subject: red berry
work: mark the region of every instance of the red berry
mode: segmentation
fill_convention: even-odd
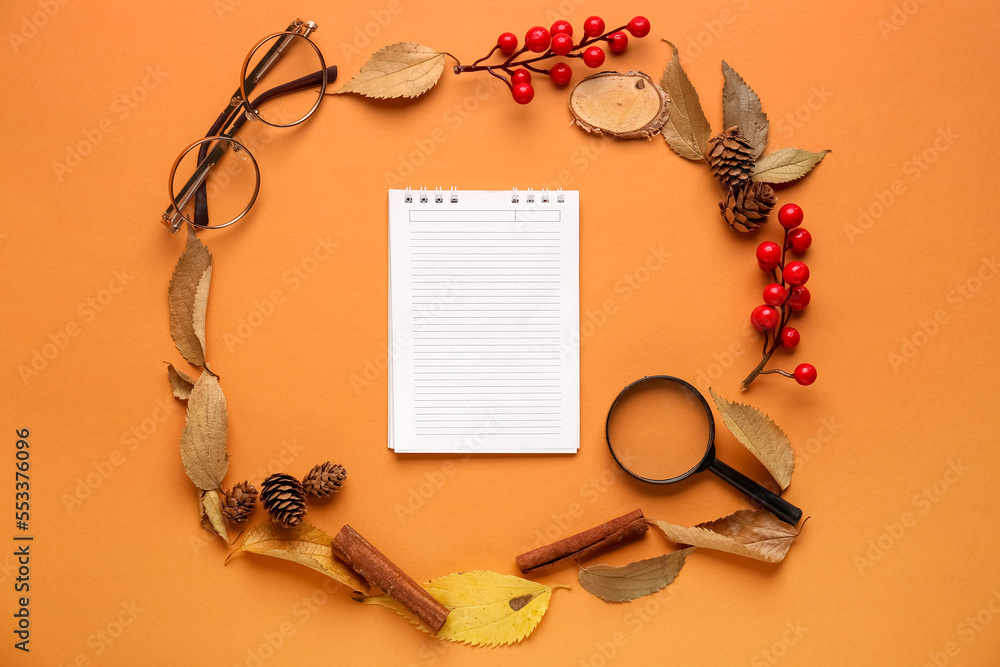
[[[519,68],[515,70],[511,77],[511,84],[526,83],[530,83],[531,79],[531,75],[529,71],[523,68]]]
[[[773,283],[766,286],[763,291],[763,300],[768,306],[777,307],[784,303],[787,296],[787,293],[784,287],[777,283]]]
[[[642,38],[649,34],[651,27],[649,20],[642,16],[636,16],[628,23],[627,28],[632,35],[638,38]]]
[[[560,86],[565,85],[572,79],[572,69],[568,64],[561,62],[554,65],[550,70],[550,77],[555,84]]]
[[[565,55],[571,52],[574,46],[572,37],[570,35],[563,33],[553,34],[551,46],[552,51],[557,55]]]
[[[781,248],[776,242],[766,241],[758,245],[756,252],[758,263],[763,271],[769,271],[775,267],[780,263],[782,253]]]
[[[754,327],[760,331],[770,330],[777,326],[780,321],[780,313],[775,309],[766,305],[758,305],[752,312],[751,317],[751,321]]]
[[[624,32],[620,31],[611,34],[608,39],[611,51],[615,53],[620,53],[625,51],[628,43],[628,37]]]
[[[811,234],[805,228],[797,228],[787,234],[787,242],[788,246],[793,252],[802,253],[811,246]]]
[[[602,34],[605,29],[605,22],[600,16],[590,16],[583,22],[584,34],[588,37],[596,37]]]
[[[512,91],[513,99],[520,104],[527,104],[532,100],[534,93],[532,86],[527,82],[514,84]]]
[[[791,327],[786,327],[781,330],[780,338],[782,346],[787,349],[793,349],[800,343],[800,335],[798,331]]]
[[[556,20],[550,28],[550,33],[554,36],[560,34],[564,34],[572,36],[573,32],[573,27],[567,20]]]
[[[498,38],[497,43],[499,46],[502,53],[507,54],[513,53],[518,48],[518,39],[512,32],[503,32]]]
[[[796,286],[804,285],[809,280],[809,270],[806,264],[800,261],[795,261],[787,264],[783,270],[783,277],[784,281],[791,285]]]
[[[808,289],[804,286],[793,286],[789,292],[787,303],[793,311],[801,311],[807,307],[811,299],[811,295]]]
[[[804,363],[797,366],[794,372],[794,378],[800,385],[807,386],[815,382],[817,375],[816,368],[810,364]]]
[[[535,26],[528,30],[525,37],[525,46],[531,51],[537,53],[545,52],[549,47],[551,40],[550,33],[546,28],[539,26]]]
[[[584,51],[583,56],[584,63],[591,68],[596,68],[601,66],[605,60],[605,52],[599,47],[595,46],[591,46]]]
[[[786,229],[791,229],[800,225],[803,219],[803,212],[800,206],[793,203],[789,203],[781,207],[778,214],[779,223]]]

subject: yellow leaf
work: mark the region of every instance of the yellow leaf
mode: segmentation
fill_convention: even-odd
[[[753,159],[759,157],[765,148],[768,136],[769,122],[757,95],[746,83],[724,60],[722,64],[724,75],[723,102],[724,128],[738,126],[753,148]]]
[[[222,511],[221,498],[218,490],[214,489],[209,491],[203,491],[200,498],[202,515],[201,523],[203,528],[218,535],[228,544],[229,540],[226,526]]]
[[[189,233],[185,250],[176,265],[168,287],[168,298],[171,334],[177,348],[181,355],[192,364],[200,366],[205,365],[204,342],[204,322],[205,310],[203,304],[196,315],[196,304],[199,288],[205,274],[211,268],[212,260],[211,254],[195,235],[193,227],[189,225]],[[207,303],[207,281],[204,287],[204,299]]]
[[[369,590],[367,583],[343,561],[333,555],[332,548],[332,538],[320,529],[303,521],[294,528],[282,528],[267,518],[248,530],[240,547],[235,552],[249,552],[287,560],[304,565],[324,574],[354,590],[367,594]]]
[[[724,518],[690,527],[683,527],[656,519],[648,520],[664,532],[669,539],[676,543],[719,550],[775,564],[783,559],[791,543],[798,534],[798,529],[781,521],[765,510],[740,510]]]
[[[765,466],[783,490],[788,487],[794,467],[793,451],[787,436],[777,424],[766,415],[752,406],[728,401],[722,398],[710,388],[710,392],[725,424],[737,439]]]
[[[685,562],[687,555],[696,548],[689,547],[668,554],[635,562],[622,566],[597,565],[581,568],[579,580],[584,589],[602,599],[614,602],[624,602],[657,592],[674,581]]]
[[[822,160],[829,151],[825,150],[816,153],[794,148],[785,148],[773,152],[759,159],[756,163],[752,177],[754,181],[769,183],[784,183],[796,180],[806,175],[817,164]]]
[[[188,400],[192,389],[194,385],[194,380],[186,374],[178,370],[171,364],[167,362],[167,371],[168,381],[171,387],[173,396],[182,400]]]
[[[669,146],[680,156],[692,160],[704,160],[707,143],[711,135],[711,127],[703,111],[698,94],[680,64],[678,50],[669,42],[674,55],[662,74],[660,85],[669,96],[671,107],[670,113],[661,131]]]
[[[444,576],[422,585],[433,597],[450,610],[445,624],[435,636],[442,639],[478,646],[496,646],[517,643],[532,633],[546,611],[553,588],[514,576],[482,570]],[[362,598],[362,603],[380,605],[395,611],[423,629],[422,625],[400,604],[387,596]]]
[[[445,55],[425,46],[409,42],[398,42],[384,47],[370,57],[356,76],[334,93],[354,92],[371,98],[380,99],[405,97],[410,98],[419,96],[426,92],[437,83],[444,69]]]
[[[188,402],[185,428],[182,433],[180,445],[182,461],[186,472],[194,484],[205,491],[221,488],[221,482],[228,468],[228,459],[226,448],[228,417],[225,399],[216,377],[208,371],[202,373],[191,391]]]

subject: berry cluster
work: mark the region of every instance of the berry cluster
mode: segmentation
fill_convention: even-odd
[[[583,38],[574,43],[572,25],[566,20],[556,20],[549,29],[539,26],[531,27],[524,36],[524,44],[520,48],[517,36],[510,32],[504,32],[498,38],[496,44],[488,54],[470,65],[455,65],[454,73],[485,71],[502,80],[510,87],[513,98],[518,104],[528,104],[533,98],[532,73],[547,75],[556,85],[563,86],[569,83],[573,73],[570,64],[559,61],[546,70],[534,64],[553,57],[580,58],[588,68],[596,69],[604,63],[606,57],[605,50],[596,43],[606,42],[609,49],[616,54],[624,52],[628,43],[628,33],[637,38],[645,37],[650,31],[650,22],[643,16],[634,17],[628,24],[612,30],[605,30],[605,22],[600,16],[591,16],[583,22]],[[481,64],[492,57],[498,50],[505,58],[501,63],[489,65]],[[536,54],[520,59],[525,53]]]
[[[810,385],[816,380],[817,372],[813,365],[805,363],[798,365],[792,374],[781,370],[762,370],[778,347],[790,350],[799,345],[800,335],[796,329],[787,325],[793,314],[802,311],[808,306],[811,296],[809,290],[805,285],[811,275],[808,266],[802,261],[786,261],[787,251],[800,255],[810,247],[812,239],[810,233],[800,226],[803,219],[803,211],[797,204],[788,203],[779,210],[778,219],[785,232],[783,246],[771,241],[761,242],[755,251],[759,268],[771,276],[773,281],[764,288],[763,295],[764,304],[756,306],[751,313],[751,322],[756,329],[764,334],[763,359],[742,383],[744,391],[759,374],[774,373],[793,378],[801,385]]]

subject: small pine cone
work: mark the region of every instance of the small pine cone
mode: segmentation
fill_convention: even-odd
[[[719,204],[722,215],[731,228],[740,232],[747,232],[755,230],[762,224],[766,222],[769,214],[776,202],[776,196],[772,188],[769,184],[751,181],[729,190],[724,201]]]
[[[290,475],[282,473],[275,473],[264,480],[260,494],[260,501],[275,523],[287,528],[292,528],[300,523],[306,511],[305,502],[305,494],[302,486],[298,480]]]
[[[248,482],[242,482],[235,485],[232,490],[223,494],[222,505],[222,510],[225,516],[234,524],[244,523],[254,509],[258,493],[254,486]]]
[[[753,153],[753,148],[737,126],[733,126],[709,140],[706,158],[714,175],[723,187],[734,187],[743,183],[749,179],[753,171],[755,160]]]
[[[315,466],[305,477],[302,482],[303,488],[309,496],[317,498],[327,496],[338,491],[346,479],[347,471],[343,466],[328,462]]]

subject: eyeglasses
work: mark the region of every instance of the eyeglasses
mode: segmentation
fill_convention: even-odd
[[[205,137],[192,143],[181,152],[171,168],[168,186],[170,205],[162,215],[162,222],[175,234],[185,221],[200,229],[218,229],[234,224],[247,214],[256,200],[260,186],[259,167],[247,144],[266,144],[274,134],[261,131],[253,140],[239,141],[234,137],[249,119],[259,121],[273,128],[293,127],[306,121],[317,111],[325,95],[327,84],[337,78],[337,66],[327,67],[321,51],[308,37],[319,28],[315,22],[296,19],[284,31],[267,36],[250,49],[243,63],[238,88]],[[272,82],[284,82],[259,94],[254,94],[258,84],[266,74]],[[227,221],[210,225],[209,197],[212,201],[211,214],[215,220]]]

